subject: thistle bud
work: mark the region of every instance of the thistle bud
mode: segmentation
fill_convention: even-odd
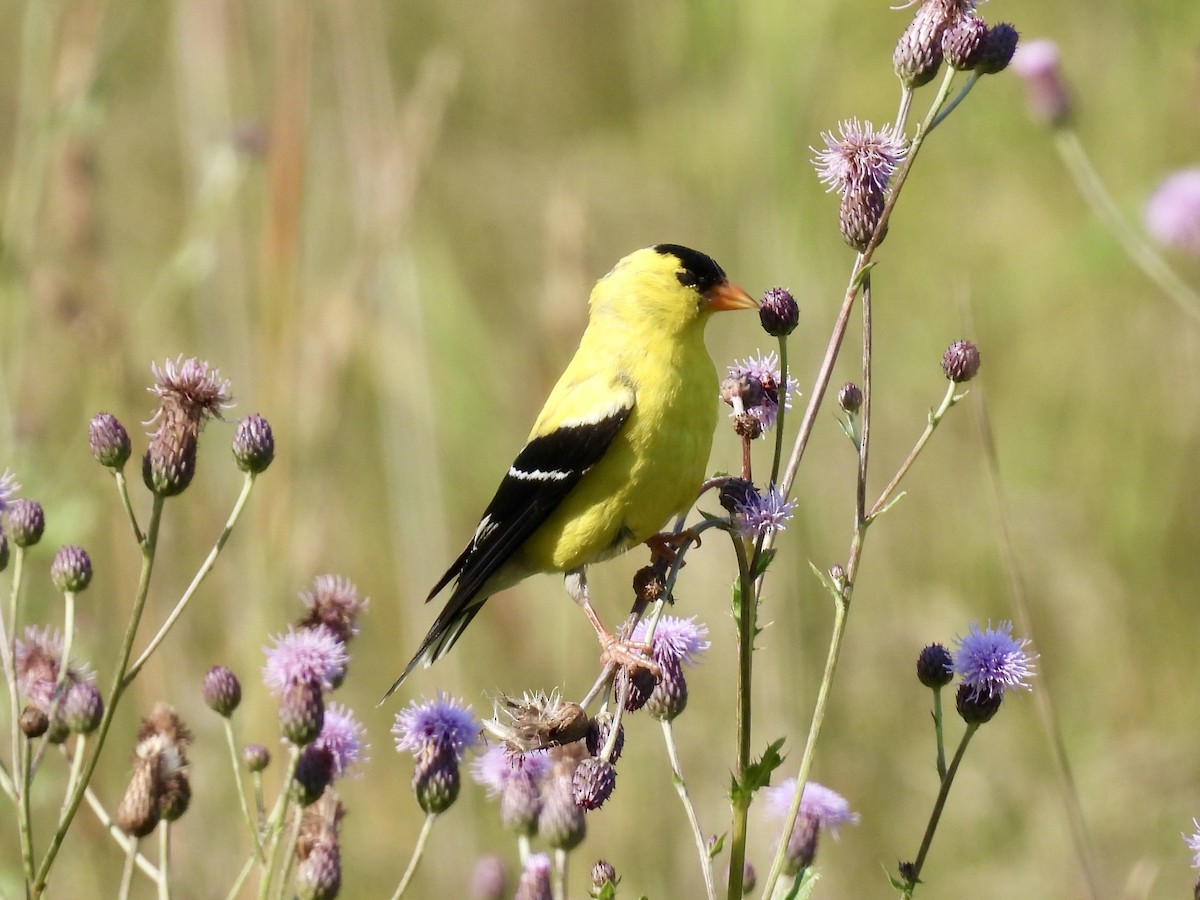
[[[647,702],[646,708],[652,717],[660,721],[670,722],[683,712],[687,705],[688,697],[688,689],[682,666],[677,660],[664,660],[660,667],[662,675]]]
[[[206,704],[222,717],[229,718],[239,705],[241,698],[241,687],[237,676],[228,668],[221,666],[212,666],[205,675],[203,683],[203,696]]]
[[[91,681],[74,682],[68,687],[61,711],[63,721],[70,732],[85,735],[93,733],[102,721],[104,710],[104,701],[98,687]]]
[[[912,89],[925,85],[935,77],[942,62],[942,36],[947,24],[946,13],[940,3],[922,3],[912,20],[900,37],[894,50],[893,63],[895,72],[905,86]]]
[[[591,888],[588,896],[595,898],[601,898],[607,896],[615,896],[615,889],[619,880],[612,864],[601,858],[594,865],[591,872]]]
[[[267,420],[260,415],[254,414],[241,420],[236,429],[232,444],[233,455],[239,469],[250,474],[258,474],[266,470],[273,460],[275,451],[275,445],[272,430]]]
[[[852,188],[843,195],[839,209],[839,228],[844,241],[853,249],[862,253],[869,246],[881,219],[886,205],[886,194],[884,190],[871,184],[863,184]],[[880,244],[887,233],[886,227],[880,236]]]
[[[572,777],[572,788],[575,804],[585,810],[599,809],[615,789],[616,771],[612,764],[596,757],[590,757],[581,761],[576,767]]]
[[[600,757],[611,735],[613,721],[612,714],[603,711],[591,720],[585,740],[585,745],[591,757]],[[618,761],[625,742],[625,734],[624,725],[620,724],[618,728],[618,732],[609,761],[614,764]]]
[[[119,420],[110,414],[102,412],[93,417],[89,425],[89,444],[93,457],[103,465],[115,471],[122,470],[131,453],[131,444],[129,434]]]
[[[638,667],[631,670],[626,668],[618,678],[618,685],[623,681],[628,684],[628,688],[625,703],[625,710],[629,712],[635,712],[646,705],[657,684],[656,678],[648,668]]]
[[[975,67],[980,74],[994,74],[1006,69],[1013,58],[1019,42],[1019,35],[1014,26],[1008,23],[1000,23],[989,28]]]
[[[849,414],[857,413],[861,408],[863,401],[863,395],[861,390],[857,385],[852,382],[848,382],[839,389],[837,398],[840,408],[845,412]]]
[[[433,741],[417,754],[412,784],[420,808],[428,814],[441,813],[450,808],[457,798],[461,784],[458,755],[452,746]]]
[[[956,708],[961,718],[969,725],[976,725],[983,724],[991,720],[998,711],[1001,705],[1003,696],[1001,692],[992,693],[985,691],[979,691],[970,685],[960,683],[956,696]]]
[[[946,63],[955,70],[968,71],[975,68],[981,57],[988,30],[986,23],[978,15],[968,14],[961,17],[944,31],[942,38],[942,50]]]
[[[307,807],[319,800],[327,787],[332,783],[335,773],[333,754],[328,748],[314,744],[308,744],[301,752],[298,758],[291,788],[291,797],[300,807]]]
[[[964,383],[970,381],[978,373],[981,361],[978,348],[971,341],[959,340],[950,345],[945,352],[942,361],[942,369],[947,378],[954,383]]]
[[[953,677],[952,658],[946,647],[939,643],[934,643],[925,647],[919,655],[916,665],[917,676],[920,682],[928,688],[935,689],[946,686],[951,682]]]
[[[551,848],[569,851],[579,845],[586,835],[586,823],[583,809],[577,805],[574,798],[572,773],[553,774],[544,782],[542,807],[538,818],[538,833]]]
[[[31,704],[25,707],[19,718],[19,726],[22,733],[27,739],[37,739],[46,733],[49,727],[49,719],[47,713],[38,706]]]
[[[36,545],[42,537],[45,526],[45,518],[43,508],[38,502],[27,499],[18,499],[11,502],[8,507],[8,532],[12,537],[13,542],[20,548],[26,548]]]
[[[268,767],[271,758],[269,750],[264,745],[256,743],[250,743],[243,748],[242,755],[243,762],[251,773],[260,773]]]
[[[285,687],[280,698],[279,719],[282,732],[285,739],[297,746],[307,745],[317,738],[324,723],[324,700],[319,684],[312,682],[291,683]]]
[[[791,293],[783,287],[773,287],[764,293],[759,312],[761,325],[768,334],[775,337],[783,337],[788,335],[794,330],[798,323],[799,312],[798,305]]]
[[[70,545],[61,548],[56,555],[51,566],[51,579],[58,590],[65,593],[77,593],[86,589],[92,577],[92,564],[88,553],[81,547]]]

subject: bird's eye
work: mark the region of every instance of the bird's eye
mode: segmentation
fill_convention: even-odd
[[[693,287],[697,285],[699,280],[697,275],[688,269],[677,270],[676,276],[680,284],[685,287]]]

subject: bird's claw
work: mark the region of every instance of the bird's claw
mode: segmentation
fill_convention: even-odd
[[[612,665],[630,672],[641,669],[646,671],[654,677],[656,681],[660,680],[662,674],[660,666],[655,662],[650,654],[650,646],[644,643],[625,640],[609,635],[602,642],[601,663],[606,666]]]
[[[693,542],[700,547],[701,539],[699,534],[693,527],[676,532],[660,532],[650,537],[644,542],[650,550],[652,563],[656,563],[661,560],[668,565],[674,565],[678,556],[678,550]]]

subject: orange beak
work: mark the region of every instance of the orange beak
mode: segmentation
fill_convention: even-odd
[[[712,287],[705,292],[708,302],[708,308],[712,311],[728,311],[758,308],[758,303],[740,287],[726,281]]]

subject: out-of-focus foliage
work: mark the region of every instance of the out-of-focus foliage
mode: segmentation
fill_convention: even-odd
[[[97,573],[79,613],[78,652],[106,674],[139,564],[106,474],[88,455],[87,419],[105,408],[133,427],[152,412],[148,363],[183,353],[204,357],[233,382],[238,416],[261,411],[274,425],[278,456],[197,604],[128,698],[95,786],[115,806],[140,710],[169,698],[196,730],[192,809],[174,830],[179,884],[224,886],[243,857],[219,727],[199,691],[210,665],[230,665],[248,688],[234,724],[243,740],[276,741],[275,712],[255,683],[265,637],[299,615],[295,594],[321,572],[346,572],[372,599],[340,698],[360,711],[375,750],[362,778],[342,783],[345,896],[379,896],[395,885],[420,824],[407,761],[389,749],[392,705],[373,708],[433,617],[423,597],[465,539],[581,330],[589,285],[628,250],[665,240],[709,251],[750,292],[788,284],[803,310],[790,355],[801,385],[810,384],[852,261],[809,160],[820,133],[848,116],[888,122],[898,102],[891,47],[911,15],[880,2],[524,2],[139,3],[79,0],[6,5],[0,13],[0,215],[0,460],[47,509],[44,569],[59,543],[87,545]],[[984,366],[971,391],[986,396],[1020,576],[1032,607],[1042,681],[1058,706],[1103,885],[1132,897],[1186,893],[1190,877],[1178,835],[1200,809],[1200,699],[1194,681],[1200,522],[1200,335],[1123,256],[1068,183],[1045,132],[1028,121],[1016,77],[990,76],[930,139],[876,259],[874,472],[881,488],[942,393],[941,351],[960,336],[981,346]],[[1012,613],[972,401],[949,417],[907,482],[908,496],[875,527],[855,596],[851,632],[813,776],[848,797],[863,822],[821,848],[821,897],[886,896],[881,866],[913,856],[936,788],[926,693],[912,673],[919,648]],[[1163,174],[1200,159],[1200,8],[1191,0],[1129,4],[995,0],[982,13],[1059,42],[1078,105],[1077,126],[1120,206],[1132,219]],[[1017,697],[974,739],[924,873],[927,897],[1077,897],[1081,892],[1049,749],[1029,698]],[[831,608],[808,569],[844,559],[852,514],[854,459],[828,408],[812,441],[763,611],[755,746],[786,734],[797,759],[823,660]],[[406,683],[407,698],[445,688],[486,712],[493,692],[556,687],[579,697],[595,675],[590,629],[554,579],[544,577],[492,601],[450,658]],[[591,819],[576,878],[600,855],[615,862],[629,896],[696,897],[700,883],[655,724],[632,721],[615,797]],[[704,827],[726,828],[734,647],[725,588],[733,558],[715,538],[690,558],[677,592],[680,611],[708,622],[714,647],[690,677],[691,704],[675,728]],[[202,437],[196,486],[169,511],[156,591],[161,617],[219,531],[240,479],[228,452],[233,424],[213,422]],[[491,848],[516,856],[480,791],[469,789],[435,833],[414,894],[459,896],[473,858]],[[85,809],[64,850],[59,884],[115,884],[121,860]],[[770,346],[750,316],[717,321],[708,338],[717,362]],[[597,569],[592,594],[608,619],[623,613],[639,555]],[[47,578],[29,593],[32,618],[59,616]],[[769,825],[755,817],[750,859],[766,869]],[[720,434],[710,467],[737,466],[733,435]],[[857,377],[853,337],[833,384]],[[1200,283],[1200,267],[1178,260],[1185,278]]]

